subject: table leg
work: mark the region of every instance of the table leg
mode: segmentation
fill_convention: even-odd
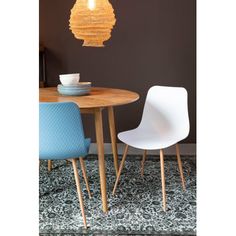
[[[116,135],[115,122],[114,115],[114,111],[113,107],[108,107],[108,111],[109,125],[111,139],[112,149],[114,161],[114,165],[116,173],[117,176],[118,173],[118,168],[119,170],[118,161],[117,148]]]
[[[101,192],[103,211],[106,212],[107,212],[107,201],[106,182],[105,165],[104,150],[103,133],[102,114],[102,109],[99,108],[95,110],[95,121],[96,137],[98,153],[99,168],[100,180]]]

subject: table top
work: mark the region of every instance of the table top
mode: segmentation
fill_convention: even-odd
[[[122,105],[127,104],[134,102],[139,99],[139,95],[137,93],[130,91],[121,89],[107,88],[96,87],[92,87],[91,90],[90,94],[81,96],[65,96],[58,93],[56,87],[49,87],[45,88],[40,88],[39,91],[39,101],[42,102],[74,102],[81,108],[98,108],[105,107]]]

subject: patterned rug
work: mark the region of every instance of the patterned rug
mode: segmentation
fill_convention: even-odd
[[[88,198],[85,184],[82,177],[80,178],[83,191],[86,216],[89,229],[85,230],[83,226],[82,218],[78,201],[73,171],[71,164],[66,165],[66,161],[53,161],[53,170],[49,173],[47,170],[47,161],[41,161],[39,181],[39,227],[40,235],[101,235],[125,235],[129,234],[136,235],[196,235],[196,168],[195,157],[189,156],[182,157],[185,178],[187,191],[183,192],[179,175],[177,162],[175,158],[170,156],[165,157],[166,192],[167,196],[167,211],[163,213],[162,206],[162,198],[160,174],[160,165],[158,156],[147,156],[147,160],[145,163],[144,178],[140,176],[141,156],[128,156],[120,180],[115,197],[111,195],[115,180],[115,173],[111,154],[106,156],[106,163],[107,185],[109,211],[106,215],[102,211],[101,204],[97,155],[89,155],[85,160],[88,178],[92,195],[92,199]],[[80,177],[81,175],[80,167],[78,162]]]

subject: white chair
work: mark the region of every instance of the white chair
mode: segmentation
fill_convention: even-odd
[[[114,196],[116,189],[127,154],[129,146],[144,150],[141,172],[143,174],[144,163],[146,158],[146,154],[147,150],[151,150],[160,149],[160,154],[161,178],[162,184],[163,209],[166,211],[165,175],[164,174],[164,156],[163,149],[175,144],[176,146],[177,159],[183,188],[185,191],[185,183],[179,149],[178,142],[186,138],[189,133],[189,119],[188,115],[187,92],[185,88],[179,87],[154,86],[149,89],[147,96],[141,121],[138,127],[134,129],[119,133],[118,138],[127,145],[125,149],[113,191]]]

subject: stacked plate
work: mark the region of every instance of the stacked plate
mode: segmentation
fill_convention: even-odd
[[[57,87],[58,92],[63,95],[70,96],[80,96],[89,94],[91,89],[91,82],[81,82],[75,85],[65,85],[59,84]]]

